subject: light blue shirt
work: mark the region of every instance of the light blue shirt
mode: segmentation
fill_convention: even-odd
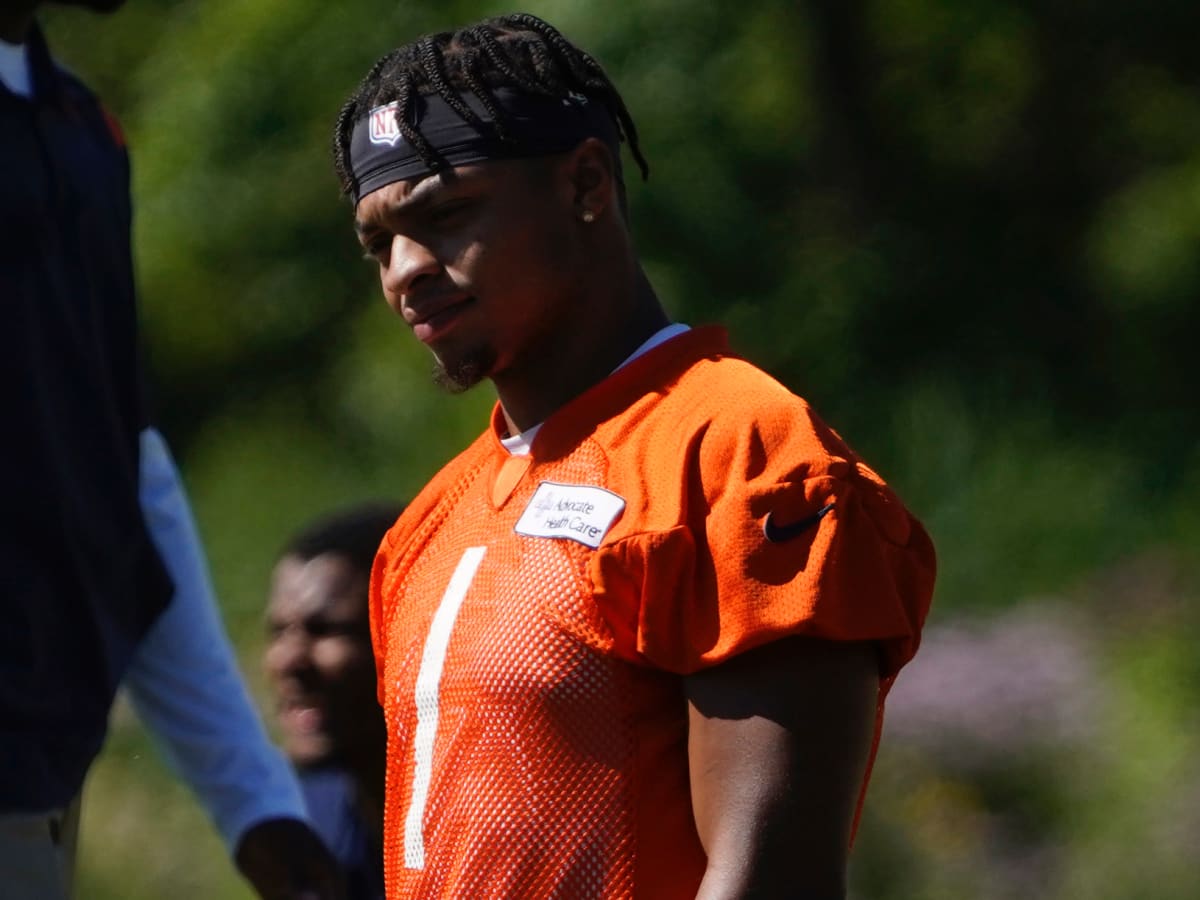
[[[308,821],[301,792],[289,762],[269,740],[243,682],[231,646],[218,615],[213,589],[192,514],[172,457],[160,433],[149,428],[141,434],[141,506],[151,537],[176,587],[172,601],[139,645],[123,683],[139,716],[157,739],[170,764],[199,797],[232,853],[248,827],[269,818],[290,817]]]

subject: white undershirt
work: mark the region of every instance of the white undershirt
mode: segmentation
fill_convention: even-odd
[[[12,44],[0,39],[0,81],[8,90],[17,95],[27,98],[32,97],[32,86],[31,71],[25,44]]]
[[[680,323],[672,323],[659,330],[644,342],[613,371],[618,371],[645,353],[676,336],[690,330],[690,326]],[[501,443],[512,456],[524,456],[529,454],[533,440],[543,423],[539,423],[516,435],[502,438]]]

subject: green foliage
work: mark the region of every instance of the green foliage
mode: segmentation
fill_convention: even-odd
[[[1012,4],[986,0],[811,0],[807,3],[656,0],[624,5],[548,0],[528,4],[594,53],[618,83],[639,126],[652,177],[630,183],[635,236],[652,280],[678,319],[727,323],[737,346],[807,398],[899,488],[928,524],[941,552],[936,620],[1003,609],[1063,590],[1083,609],[1096,601],[1090,578],[1150,551],[1186,556],[1200,539],[1200,405],[1194,401],[1200,282],[1200,71],[1193,4],[1159,3],[1152,17],[1137,3]],[[144,316],[162,423],[182,461],[231,629],[250,671],[256,670],[264,586],[277,546],[303,519],[334,506],[374,496],[410,497],[439,465],[482,428],[492,401],[488,389],[449,399],[428,385],[426,356],[380,301],[372,269],[362,262],[329,165],[329,135],[341,101],[377,56],[409,36],[510,9],[494,1],[134,0],[111,20],[48,6],[44,20],[56,53],[98,89],[127,128],[134,157],[138,257]],[[1171,842],[1133,839],[1163,829],[1173,783],[1196,778],[1195,696],[1171,685],[1199,683],[1188,645],[1158,621],[1130,642],[1111,632],[1114,756],[1086,756],[1076,772],[1052,754],[973,781],[885,744],[859,856],[865,897],[991,897],[971,880],[996,837],[992,817],[1026,820],[1052,850],[1054,882],[1040,897],[1183,897],[1184,872]],[[121,719],[92,784],[83,855],[85,897],[242,897],[198,813],[189,811],[131,724]],[[1175,608],[1170,626],[1195,638],[1195,619]],[[1140,854],[1159,882],[1138,879]],[[1126,605],[1137,610],[1140,586],[1130,585]]]
[[[854,858],[855,896],[876,900],[967,897],[980,900],[1037,896],[1063,899],[1190,898],[1195,889],[1194,848],[1200,828],[1195,802],[1200,793],[1200,721],[1194,712],[1200,692],[1194,648],[1200,626],[1197,572],[1152,554],[1103,568],[1099,575],[1053,599],[927,630],[925,649],[893,689],[885,741]]]

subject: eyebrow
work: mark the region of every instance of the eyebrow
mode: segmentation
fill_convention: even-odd
[[[390,204],[383,209],[383,217],[389,217],[404,214],[427,206],[436,199],[440,192],[453,188],[466,179],[454,174],[448,181],[443,173],[433,173],[417,183],[404,199]],[[375,226],[356,217],[354,223],[355,232],[360,238],[375,229]]]

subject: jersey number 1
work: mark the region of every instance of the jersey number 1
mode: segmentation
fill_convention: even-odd
[[[486,547],[470,547],[465,550],[454,571],[433,617],[423,650],[415,688],[417,723],[413,744],[414,764],[411,800],[406,816],[404,837],[405,867],[411,869],[423,869],[425,860],[423,823],[431,781],[434,749],[439,713],[439,687],[451,632],[460,608],[485,554]]]

